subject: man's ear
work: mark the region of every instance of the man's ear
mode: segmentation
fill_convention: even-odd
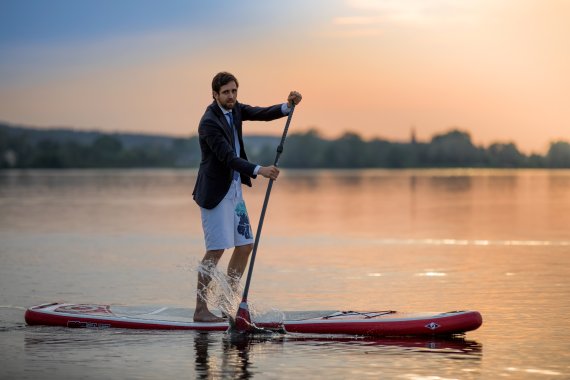
[[[212,91],[212,95],[215,100],[218,100],[219,96],[219,93],[215,92],[217,91]]]

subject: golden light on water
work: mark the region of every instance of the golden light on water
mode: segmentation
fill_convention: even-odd
[[[428,271],[421,273],[417,273],[416,276],[435,277],[443,277],[447,276],[447,274],[443,272],[429,271]]]

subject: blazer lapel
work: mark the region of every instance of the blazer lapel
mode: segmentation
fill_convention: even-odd
[[[233,111],[232,109],[234,124],[234,126],[236,130],[238,137],[238,139],[243,151],[242,130],[242,122],[240,108],[240,104],[236,102],[236,106],[235,104]]]
[[[211,106],[215,115],[217,116],[219,123],[219,127],[225,132],[226,136],[231,143],[233,140],[233,136],[230,134],[231,128],[224,114],[215,100],[214,101]]]

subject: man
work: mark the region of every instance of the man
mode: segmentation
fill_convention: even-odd
[[[280,170],[274,166],[259,166],[248,161],[242,137],[242,122],[246,120],[270,121],[288,115],[293,104],[298,104],[302,97],[297,91],[291,91],[286,103],[267,107],[254,107],[237,102],[238,81],[231,73],[220,72],[213,78],[212,85],[213,102],[207,108],[199,124],[199,140],[202,157],[193,194],[195,200],[201,209],[201,215],[206,245],[206,253],[201,263],[204,270],[199,271],[198,276],[196,309],[193,320],[197,322],[219,322],[224,320],[209,311],[204,296],[211,278],[206,271],[216,266],[226,249],[235,247],[229,262],[227,272],[230,283],[235,289],[244,272],[253,246],[253,236],[246,208],[242,196],[241,183],[251,187],[251,178],[255,178],[258,174],[266,178],[276,180]]]

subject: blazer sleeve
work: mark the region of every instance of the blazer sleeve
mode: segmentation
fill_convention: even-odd
[[[250,177],[255,177],[254,172],[256,165],[253,164],[241,158],[236,155],[233,148],[224,134],[223,129],[211,118],[203,119],[199,129],[199,136],[207,145],[216,158],[226,166]]]
[[[242,120],[262,121],[269,121],[277,119],[285,116],[281,109],[281,104],[276,105],[268,107],[260,107],[252,106],[244,104],[240,104],[241,109]]]

